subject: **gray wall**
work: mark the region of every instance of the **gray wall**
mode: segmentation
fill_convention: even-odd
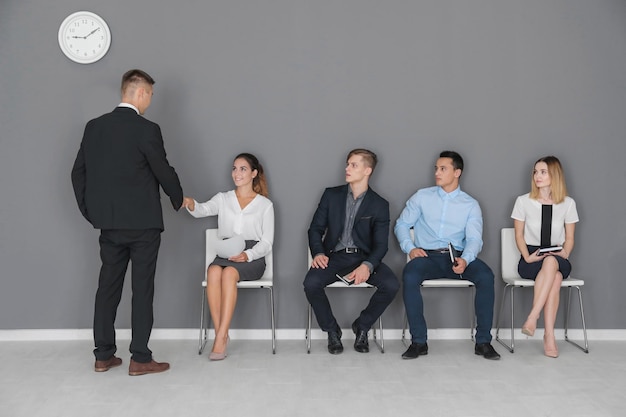
[[[1,0],[0,5],[0,183],[0,329],[39,328],[90,328],[99,265],[97,231],[84,221],[76,207],[69,176],[85,123],[117,105],[120,74],[134,66],[147,70],[157,81],[153,103],[145,116],[161,125],[170,162],[178,171],[186,194],[203,200],[232,187],[229,171],[233,156],[244,150],[257,154],[267,170],[271,195],[277,212],[275,266],[278,328],[302,328],[305,323],[305,300],[301,286],[306,267],[306,229],[324,187],[342,184],[345,155],[353,147],[367,147],[377,152],[381,160],[370,185],[389,200],[393,222],[414,190],[432,184],[432,166],[440,150],[458,150],[467,160],[461,187],[480,200],[485,218],[483,259],[499,272],[499,229],[513,225],[509,217],[515,197],[528,191],[532,164],[540,155],[555,154],[563,161],[571,196],[577,200],[580,217],[573,260],[575,274],[586,279],[585,298],[588,327],[599,329],[626,328],[623,267],[626,223],[623,216],[626,142],[626,2],[619,0],[481,0],[382,1],[346,0],[182,1],[178,2],[65,0]],[[158,266],[155,328],[191,328],[198,325],[199,284],[203,274],[203,229],[216,225],[215,219],[195,219],[164,205],[166,227]],[[93,65],[77,65],[63,56],[57,45],[58,26],[69,13],[83,9],[103,15],[112,30],[113,44],[107,56]],[[464,327],[467,323],[465,294],[433,290],[426,295],[427,318],[431,327]],[[243,293],[240,298],[234,328],[266,328],[265,298]],[[368,297],[331,295],[341,324],[347,327]],[[392,235],[386,260],[399,274],[405,259]],[[403,310],[400,296],[386,313],[386,327],[400,327]],[[128,285],[117,320],[120,327],[130,327]],[[528,310],[532,296],[527,291],[519,312]],[[497,302],[503,283],[497,278]]]

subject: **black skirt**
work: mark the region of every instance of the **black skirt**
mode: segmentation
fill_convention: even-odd
[[[251,281],[260,279],[265,271],[266,266],[265,257],[248,262],[234,262],[222,257],[216,256],[212,263],[210,265],[215,265],[225,267],[229,266],[234,268],[239,272],[239,281]],[[245,250],[250,249],[259,242],[253,240],[246,240]]]
[[[539,261],[531,263],[527,263],[521,256],[518,266],[518,272],[521,277],[534,280],[541,269],[543,263],[543,259]],[[559,256],[553,255],[549,255],[555,257],[558,262],[559,270],[563,276],[563,279],[565,279],[570,275],[571,271],[571,263],[566,259]],[[527,245],[528,250],[531,254],[540,248],[536,246]]]

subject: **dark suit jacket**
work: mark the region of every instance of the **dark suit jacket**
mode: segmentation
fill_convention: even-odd
[[[371,263],[374,269],[380,264],[388,249],[388,243],[390,219],[388,202],[369,187],[356,215],[352,233],[353,240],[358,247],[363,250],[367,258],[365,260]],[[315,213],[308,231],[309,245],[312,256],[322,253],[329,255],[334,249],[342,236],[346,214],[346,201],[349,185],[340,186],[326,189]]]
[[[159,184],[170,198],[174,209],[178,210],[182,204],[183,192],[176,172],[168,163],[159,126],[139,115],[132,108],[118,107],[111,112],[87,123],[81,145],[72,170],[72,181],[77,202],[83,216],[97,229],[146,229],[157,228],[163,230],[163,223]]]

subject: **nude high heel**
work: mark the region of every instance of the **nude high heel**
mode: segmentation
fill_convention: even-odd
[[[228,343],[230,340],[229,336],[227,336],[226,343],[226,345],[223,352],[219,353],[211,351],[209,355],[209,360],[212,361],[217,361],[224,360],[227,356],[227,347]]]
[[[531,337],[535,335],[534,334],[536,329],[536,320],[533,321],[528,318],[522,327],[521,332],[526,335]]]
[[[553,335],[550,340],[546,340],[546,335],[544,335],[544,352],[545,356],[552,358],[557,358],[559,355],[558,349],[556,345],[556,342]],[[551,342],[551,345],[549,346],[548,342]]]
[[[214,352],[210,352],[209,356],[209,360],[212,361],[217,361],[224,360],[227,356],[227,354],[225,350],[224,352],[220,353]]]

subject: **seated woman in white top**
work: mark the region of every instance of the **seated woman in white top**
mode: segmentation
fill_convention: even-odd
[[[226,255],[218,251],[218,255],[207,269],[207,296],[210,312],[215,328],[215,339],[209,359],[220,360],[225,358],[230,324],[237,300],[237,282],[241,280],[256,280],[261,278],[265,270],[265,256],[271,252],[274,238],[274,215],[273,204],[267,197],[267,185],[262,165],[254,155],[247,153],[242,153],[235,158],[232,169],[232,176],[236,189],[231,191],[218,193],[207,202],[199,203],[189,197],[184,198],[183,205],[194,218],[218,215],[218,237],[224,239],[245,240],[245,246],[240,252]]]
[[[516,244],[521,254],[518,270],[521,277],[535,279],[533,306],[522,328],[522,333],[533,337],[541,311],[544,313],[544,351],[546,356],[557,358],[558,354],[554,333],[554,328],[559,302],[561,282],[570,275],[571,265],[568,259],[574,245],[574,237],[575,223],[579,221],[575,201],[568,196],[562,168],[559,160],[553,156],[548,156],[538,160],[535,164],[531,180],[531,192],[517,198],[511,216],[514,222]],[[552,248],[551,252],[540,252],[539,248]]]

